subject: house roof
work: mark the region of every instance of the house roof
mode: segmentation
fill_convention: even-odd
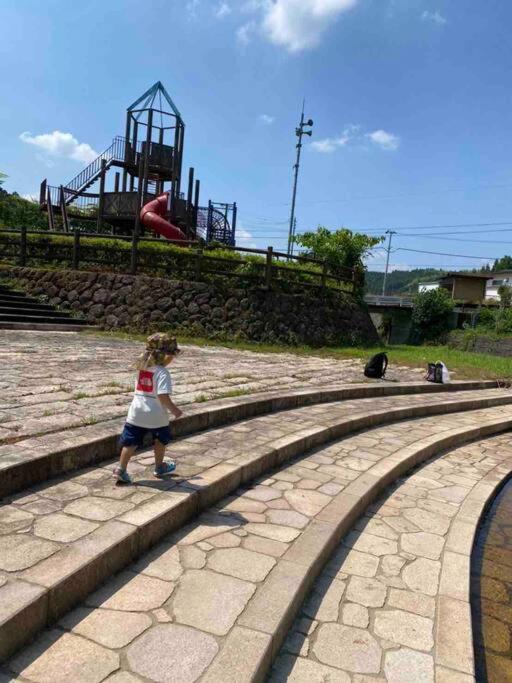
[[[494,275],[491,274],[473,273],[449,272],[445,276],[441,277],[439,281],[443,281],[447,279],[458,278],[466,278],[473,279],[488,280],[493,279]]]

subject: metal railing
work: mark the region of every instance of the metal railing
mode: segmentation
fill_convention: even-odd
[[[372,305],[381,306],[401,307],[410,308],[413,306],[413,301],[412,297],[404,297],[388,295],[375,295],[367,294],[364,298],[365,302]]]

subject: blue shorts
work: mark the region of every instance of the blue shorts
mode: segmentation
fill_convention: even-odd
[[[120,447],[129,446],[136,446],[140,448],[143,444],[144,438],[147,433],[151,433],[153,441],[157,440],[164,445],[166,445],[172,440],[171,431],[169,425],[156,428],[147,428],[134,425],[126,422],[119,441]]]

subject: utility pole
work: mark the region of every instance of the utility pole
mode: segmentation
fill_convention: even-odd
[[[389,237],[388,242],[387,253],[386,266],[384,275],[382,291],[382,295],[385,296],[386,294],[386,286],[389,266],[389,262],[391,249],[392,236],[397,232],[392,230],[387,230],[386,233]]]
[[[290,217],[288,241],[288,246],[287,250],[288,258],[291,254],[291,248],[294,223],[297,186],[302,144],[302,138],[305,134],[311,137],[313,131],[304,129],[307,127],[311,128],[313,125],[313,119],[304,120],[304,108],[305,100],[303,100],[303,104],[300,123],[299,126],[295,129],[295,133],[298,138],[298,142],[296,146],[297,152],[296,163],[294,166],[294,179],[291,210]]]
[[[295,244],[294,240],[296,233],[297,222],[297,218],[295,216],[293,225],[292,236],[289,255],[293,257],[294,249],[294,244]]]

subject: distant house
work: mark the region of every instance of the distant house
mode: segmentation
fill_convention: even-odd
[[[486,291],[486,299],[499,301],[500,299],[498,292],[500,286],[504,285],[512,287],[512,270],[507,270],[503,271],[499,271],[491,273],[492,279],[488,281]]]
[[[418,288],[418,292],[424,292],[440,288],[446,289],[450,294],[451,298],[462,303],[475,304],[483,302],[486,298],[486,292],[487,282],[493,279],[493,274],[479,274],[460,272],[447,273],[447,274],[436,282],[423,283],[419,283]]]
[[[452,299],[466,303],[480,303],[484,301],[486,297],[486,287],[488,280],[492,279],[492,274],[456,273],[448,273],[439,280],[439,286],[449,291]]]

